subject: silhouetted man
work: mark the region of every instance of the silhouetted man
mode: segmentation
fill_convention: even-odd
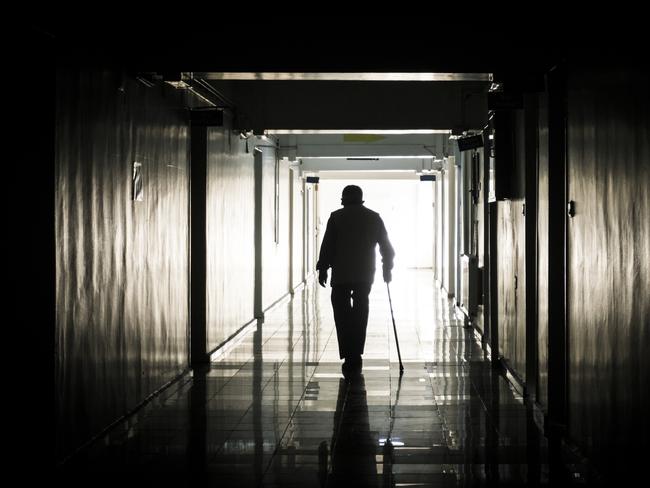
[[[326,287],[328,268],[332,268],[331,286],[332,290],[331,298],[336,326],[340,358],[345,360],[343,367],[344,373],[361,369],[368,317],[368,298],[374,278],[375,270],[375,246],[379,244],[383,270],[384,281],[388,283],[392,280],[391,272],[393,265],[394,251],[389,241],[384,224],[379,214],[363,206],[361,187],[350,185],[343,189],[341,202],[344,207],[332,213],[328,221],[317,265],[320,286]]]

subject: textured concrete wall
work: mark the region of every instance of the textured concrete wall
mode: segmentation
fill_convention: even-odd
[[[56,238],[56,359],[57,455],[63,456],[101,430],[184,370],[187,366],[188,302],[188,229],[189,165],[188,113],[183,95],[170,88],[160,87],[147,88],[128,78],[115,73],[59,71],[57,83],[55,206]],[[132,201],[132,175],[134,161],[142,163],[143,201]]]
[[[475,216],[474,231],[476,235],[475,241],[478,264],[478,266],[482,273],[486,273],[487,260],[485,254],[485,229],[487,214],[486,196],[487,188],[484,184],[484,175],[485,165],[484,161],[485,155],[483,148],[478,149],[478,164],[473,168],[477,171],[474,177],[477,192],[476,197]],[[486,333],[485,325],[486,321],[484,304],[487,297],[483,275],[480,275],[479,282],[475,286],[479,286],[480,292],[477,297],[479,303],[475,320],[475,325],[482,333]]]
[[[298,286],[303,279],[304,265],[303,252],[304,254],[304,221],[303,198],[304,198],[303,181],[300,177],[298,171],[292,171],[290,184],[293,185],[293,228],[292,269],[293,273],[292,280],[292,288]]]
[[[538,166],[537,170],[538,178],[538,186],[537,193],[538,203],[537,207],[538,211],[537,232],[538,243],[537,250],[537,284],[538,288],[537,295],[537,326],[538,330],[537,341],[538,369],[537,393],[537,401],[545,408],[548,403],[548,297],[549,284],[548,280],[549,250],[548,230],[549,222],[549,184],[548,180],[549,166],[548,139],[548,122],[547,95],[541,94],[539,100]]]
[[[56,356],[58,456],[62,458],[186,369],[188,357],[189,199],[189,107],[194,102],[178,91],[162,86],[147,88],[123,76],[110,73],[60,72],[57,87],[56,222],[57,257],[57,345]],[[209,127],[207,145],[207,350],[215,348],[253,318],[254,282],[254,140],[245,141],[233,132],[228,118],[223,127]],[[265,307],[289,291],[289,168],[281,162],[278,174],[279,205],[277,209],[278,243],[275,238],[275,149],[263,147],[263,286]],[[295,216],[294,279],[302,279],[303,210],[300,178],[295,178]],[[134,161],[142,164],[144,200],[132,201],[132,174]]]
[[[515,199],[498,202],[497,231],[497,259],[499,352],[511,368],[515,370],[520,378],[526,378],[526,274],[525,261],[526,243],[524,206],[526,202],[524,198],[513,198]],[[523,110],[517,110],[514,115],[513,123],[514,135],[512,147],[515,171],[511,174],[499,174],[496,178],[509,178],[513,195],[525,195],[525,163],[524,115]],[[499,159],[499,147],[495,157]]]
[[[442,285],[444,278],[444,243],[445,239],[444,216],[445,201],[444,200],[444,185],[442,175],[438,175],[434,187],[434,212],[435,238],[434,242],[435,250],[435,266],[434,277]]]
[[[305,210],[306,236],[305,271],[307,276],[315,272],[315,267],[318,255],[320,243],[324,234],[324,228],[320,230],[320,237],[317,233],[318,218],[317,213],[317,208],[318,197],[317,184],[306,184],[304,206]]]
[[[650,283],[650,109],[648,90],[650,83],[647,71],[604,70],[600,64],[595,68],[571,66],[568,85],[568,197],[576,202],[576,215],[568,221],[569,256],[568,299],[569,354],[569,433],[603,470],[616,469],[623,472],[632,460],[648,450],[650,398]]]
[[[457,207],[456,190],[457,186],[456,179],[457,176],[454,156],[446,159],[446,168],[442,177],[444,203],[443,208],[444,213],[443,218],[444,233],[443,248],[443,286],[450,296],[455,296],[456,292],[456,266],[458,258],[457,255],[457,231],[456,227],[458,215]]]
[[[497,276],[498,283],[499,353],[517,373],[521,378],[525,378],[525,364],[526,356],[525,343],[526,339],[525,316],[525,225],[523,213],[524,199],[499,202],[497,222],[498,258]]]
[[[263,251],[263,308],[267,308],[289,291],[289,172],[288,163],[282,160],[276,161],[276,147],[261,147],[263,151],[262,225]],[[275,203],[276,192],[278,197],[277,208]]]
[[[208,350],[215,348],[246,323],[253,319],[254,269],[254,171],[252,145],[249,141],[249,152],[246,152],[246,142],[231,130],[230,123],[227,118],[223,128],[208,128],[207,207],[206,227],[207,241],[207,324]]]

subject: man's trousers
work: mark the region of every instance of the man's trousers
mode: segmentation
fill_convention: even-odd
[[[362,354],[364,350],[369,310],[369,295],[372,285],[371,283],[357,283],[355,284],[347,284],[333,285],[331,297],[338,340],[340,358],[354,358]]]

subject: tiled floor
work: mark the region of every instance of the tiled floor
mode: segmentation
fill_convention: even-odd
[[[397,271],[391,289],[405,373],[400,377],[385,284],[377,281],[371,294],[370,318],[362,376],[348,381],[342,378],[328,289],[310,286],[270,312],[263,323],[243,334],[238,343],[214,362],[209,371],[195,372],[193,377],[172,386],[141,411],[61,469],[61,481],[82,483],[90,486],[144,484],[183,486],[485,486],[542,485],[565,480],[568,472],[550,460],[549,449],[535,422],[533,413],[503,377],[494,373],[470,329],[465,329],[448,302],[434,286],[431,271]]]

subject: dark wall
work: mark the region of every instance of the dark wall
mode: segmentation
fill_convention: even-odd
[[[223,128],[212,127],[208,129],[207,203],[206,229],[207,239],[207,350],[211,351],[253,318],[254,282],[254,173],[253,142],[243,140],[232,130],[230,122],[227,118]]]
[[[497,260],[499,353],[522,380],[526,378],[526,263],[525,259],[526,248],[525,217],[524,212],[525,198],[513,198],[515,199],[498,202],[497,233]],[[525,195],[525,161],[524,110],[516,110],[513,117],[513,128],[514,132],[512,153],[514,160],[514,172],[509,175],[503,174],[499,177],[510,178],[512,195]],[[499,151],[497,147],[496,158],[499,158]]]
[[[524,199],[510,201],[498,202],[497,240],[498,280],[499,353],[523,380],[525,378],[526,345],[525,310],[525,227],[523,212]]]
[[[25,77],[20,87],[27,93],[39,96],[8,97],[8,109],[12,122],[5,139],[11,142],[12,154],[8,180],[18,184],[7,184],[4,194],[7,203],[5,240],[6,252],[5,281],[11,285],[4,301],[12,308],[11,327],[5,327],[5,344],[11,345],[9,356],[20,370],[20,375],[9,375],[13,396],[19,399],[19,417],[11,422],[22,427],[20,438],[13,436],[12,447],[13,452],[30,452],[34,447],[34,439],[39,438],[40,466],[45,468],[54,466],[55,438],[54,431],[56,420],[53,407],[55,396],[54,373],[55,309],[56,302],[54,261],[55,253],[54,181],[55,113],[55,96],[56,76],[54,48],[51,37],[44,32],[27,29],[20,32],[11,32],[12,48],[7,50],[8,62],[16,72],[27,72],[38,64],[41,75]],[[33,462],[23,457],[24,468],[33,470]],[[18,470],[13,460],[11,465]]]
[[[173,89],[160,86],[148,88],[125,76],[111,72],[78,72],[61,69],[57,78],[55,206],[56,242],[56,360],[57,454],[60,459],[187,368],[188,300],[188,217],[189,173],[188,114],[184,97]],[[135,160],[142,164],[144,200],[132,201],[132,173]]]
[[[576,202],[576,215],[568,221],[569,256],[568,284],[569,370],[569,433],[603,470],[622,469],[648,449],[650,398],[650,287],[650,108],[648,92],[650,81],[647,71],[605,68],[613,63],[600,60],[594,67],[570,64],[568,84],[568,197]]]

